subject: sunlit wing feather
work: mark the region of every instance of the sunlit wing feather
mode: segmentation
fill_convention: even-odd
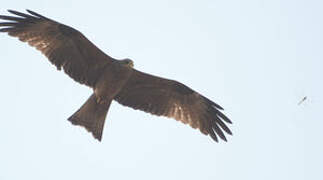
[[[189,125],[194,128],[198,128],[203,133],[212,137],[216,141],[218,141],[217,136],[226,141],[226,138],[224,132],[231,135],[232,133],[225,123],[231,123],[230,119],[225,116],[220,110],[224,110],[220,106],[203,96],[186,86],[176,81],[164,79],[134,70],[133,74],[121,91],[116,97],[115,100],[124,105],[156,115],[170,117]]]
[[[10,35],[16,37],[41,51],[50,61],[53,64],[59,69],[63,68],[66,73],[77,82],[93,87],[97,79],[100,75],[106,65],[114,60],[100,50],[78,31],[68,26],[62,24],[29,10],[26,11],[30,14],[21,13],[10,9],[9,12],[17,16],[0,16],[0,19],[6,20],[8,22],[0,22],[0,32],[6,32]]]
[[[77,82],[96,88],[100,88],[102,86],[95,86],[103,71],[107,74],[107,65],[113,62],[120,63],[107,55],[100,50],[78,31],[70,27],[57,22],[34,12],[27,10],[28,14],[10,10],[8,11],[16,16],[0,16],[6,22],[0,22],[0,32],[6,32],[10,35],[16,37],[41,51],[59,70],[63,68],[66,73]],[[114,99],[123,105],[138,109],[156,115],[170,117],[189,125],[200,130],[204,134],[209,135],[217,142],[219,137],[226,141],[225,133],[232,134],[226,123],[232,123],[221,111],[222,107],[186,86],[176,81],[166,79],[150,75],[133,69],[130,78],[125,80],[125,86],[122,82],[122,87],[115,87],[118,83],[113,83],[109,86],[118,89],[122,89],[117,94]],[[86,117],[101,117],[98,119],[90,120],[90,124],[100,121],[104,123],[104,121],[107,110],[96,116],[97,110],[100,104],[93,100],[85,102],[91,104],[82,106],[83,107],[72,116],[76,116],[81,113],[84,117],[77,117],[81,122]],[[100,131],[90,131],[93,132],[99,132],[96,138],[101,139],[103,124],[100,124]],[[96,89],[95,92],[103,92],[107,93],[107,89]],[[76,124],[83,124],[72,121]],[[102,79],[104,84],[106,79]],[[114,78],[110,76],[106,78]]]

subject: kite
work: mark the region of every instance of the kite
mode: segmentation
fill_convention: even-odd
[[[151,75],[134,69],[132,60],[128,59],[117,60],[104,53],[91,42],[80,32],[73,28],[55,21],[30,10],[27,10],[28,13],[23,13],[12,10],[7,11],[15,16],[9,16],[1,15],[0,19],[5,20],[4,22],[0,22],[0,32],[4,32],[11,36],[16,37],[34,47],[47,57],[52,64],[56,66],[58,70],[63,70],[70,77],[78,83],[86,85],[93,89],[93,93],[83,105],[68,119],[72,124],[82,126],[91,133],[97,140],[101,141],[105,121],[110,105],[113,100],[123,105],[155,115],[168,117],[189,125],[195,129],[199,129],[203,134],[208,135],[217,142],[219,136],[222,140],[227,141],[225,134],[233,135],[226,123],[232,124],[231,120],[222,113],[223,108],[207,98],[183,84],[179,82]]]

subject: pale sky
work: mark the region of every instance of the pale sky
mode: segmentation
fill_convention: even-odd
[[[183,1],[152,1],[144,0],[92,1],[66,0],[44,1],[22,1],[12,0],[1,2],[0,14],[7,14],[6,9],[22,11],[29,9],[79,30],[101,49],[109,55],[116,58],[130,58],[134,60],[136,69],[156,75],[180,81],[224,107],[224,113],[234,122],[230,127],[235,135],[228,137],[228,142],[216,143],[209,137],[175,120],[154,116],[122,106],[114,102],[109,110],[101,143],[95,140],[87,131],[68,122],[67,118],[77,110],[92,93],[90,89],[75,82],[62,72],[58,72],[40,52],[17,40],[4,34],[0,34],[0,80],[2,85],[0,96],[1,121],[0,130],[0,180],[10,180],[31,179],[36,180],[79,179],[134,179],[179,180],[213,179],[230,180],[235,179],[258,180],[299,180],[304,179],[323,180],[323,124],[321,115],[323,104],[322,70],[323,66],[323,1],[315,0],[239,0],[223,1],[217,0]],[[307,100],[297,105],[306,96]]]

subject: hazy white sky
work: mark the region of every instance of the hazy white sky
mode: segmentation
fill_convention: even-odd
[[[21,1],[14,0],[1,2],[0,14],[7,14],[6,9],[24,10],[30,9],[79,30],[106,53],[116,58],[129,57],[135,61],[135,69],[180,81],[213,100],[225,108],[225,113],[235,123],[230,127],[234,134],[227,142],[215,143],[210,138],[193,129],[174,120],[154,116],[113,103],[108,114],[102,142],[98,142],[82,128],[71,125],[66,119],[80,107],[91,93],[90,89],[74,82],[62,72],[57,72],[55,67],[40,53],[27,45],[4,34],[0,34],[0,79],[1,83],[0,104],[1,113],[0,128],[0,180],[36,179],[162,179],[219,179],[223,180],[240,179],[256,180],[263,179],[290,179],[297,180],[304,179],[319,180],[323,179],[322,113],[323,101],[322,71],[323,45],[323,1],[307,0],[243,0],[221,1],[217,0],[185,1],[128,1],[124,0],[112,1],[67,1],[63,0],[47,1]],[[305,95],[308,99],[300,105],[296,105]]]

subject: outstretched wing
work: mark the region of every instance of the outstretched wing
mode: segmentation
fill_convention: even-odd
[[[134,70],[133,74],[123,88],[115,98],[116,101],[123,105],[144,111],[156,115],[170,117],[189,125],[194,128],[198,128],[203,134],[210,135],[217,143],[218,141],[217,136],[226,141],[225,132],[232,135],[230,130],[225,123],[232,123],[220,110],[224,110],[220,106],[186,86],[176,81],[165,79],[147,74],[136,70]]]
[[[78,31],[68,26],[62,24],[31,11],[27,10],[28,14],[21,13],[13,10],[7,10],[17,16],[0,16],[0,19],[6,20],[8,22],[0,22],[0,32],[6,32],[11,36],[18,37],[21,41],[25,42],[41,51],[57,68],[59,71],[62,67],[68,75],[76,81],[82,84],[85,84],[92,87],[103,70],[106,64],[112,63],[113,59],[102,52],[83,35]]]

